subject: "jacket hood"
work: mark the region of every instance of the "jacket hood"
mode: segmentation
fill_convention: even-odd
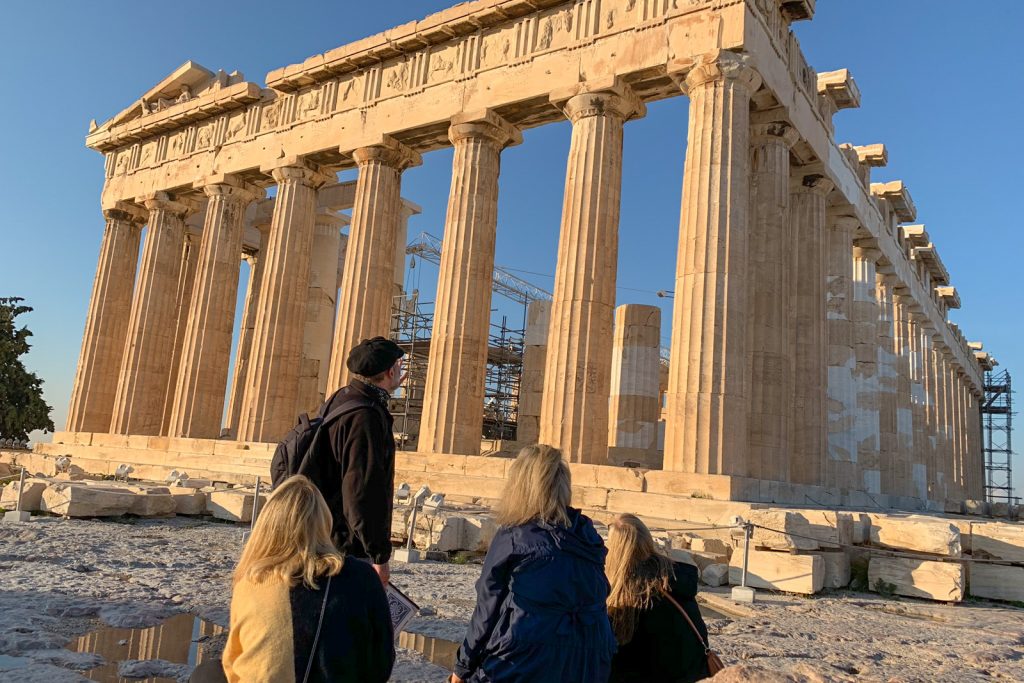
[[[570,507],[567,510],[570,522],[568,528],[543,522],[538,525],[549,533],[555,546],[561,550],[580,558],[598,565],[603,568],[607,552],[603,540],[596,531],[591,520],[578,509]]]

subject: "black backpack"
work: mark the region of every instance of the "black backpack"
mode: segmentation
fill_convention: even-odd
[[[359,409],[372,407],[372,403],[359,397],[344,402],[328,414],[323,415],[328,403],[324,404],[315,416],[311,418],[305,413],[299,416],[298,423],[279,443],[275,451],[270,466],[272,490],[289,477],[298,473],[307,459],[317,452],[317,448],[320,441],[327,438],[327,425],[344,415]]]

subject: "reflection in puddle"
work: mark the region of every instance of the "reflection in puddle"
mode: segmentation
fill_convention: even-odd
[[[118,677],[118,665],[125,660],[153,660],[158,659],[173,663],[194,666],[203,662],[206,649],[205,638],[225,633],[225,628],[189,614],[181,614],[168,618],[156,626],[135,629],[107,627],[101,628],[76,638],[66,648],[76,652],[100,654],[108,664],[82,673],[87,679],[112,683],[174,683],[174,678],[152,677],[143,679]]]

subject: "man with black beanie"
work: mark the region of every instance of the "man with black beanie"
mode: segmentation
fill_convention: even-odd
[[[350,353],[345,364],[353,375],[352,381],[331,396],[322,410],[325,416],[343,406],[348,410],[327,425],[327,439],[320,442],[318,450],[305,460],[300,471],[318,486],[332,512],[334,542],[347,556],[370,560],[386,587],[389,578],[390,542],[396,447],[392,430],[393,418],[388,409],[389,394],[399,387],[404,378],[402,358],[405,352],[396,344],[382,336],[360,342]]]

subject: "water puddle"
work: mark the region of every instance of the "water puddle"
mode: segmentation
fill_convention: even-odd
[[[180,614],[169,618],[152,627],[131,629],[127,628],[104,627],[75,638],[65,648],[75,652],[100,654],[108,664],[80,673],[88,679],[110,683],[176,683],[174,678],[155,676],[147,678],[125,678],[118,676],[119,663],[128,660],[162,660],[176,664],[199,665],[208,654],[205,644],[206,637],[218,635],[225,632],[225,628],[190,614]]]

